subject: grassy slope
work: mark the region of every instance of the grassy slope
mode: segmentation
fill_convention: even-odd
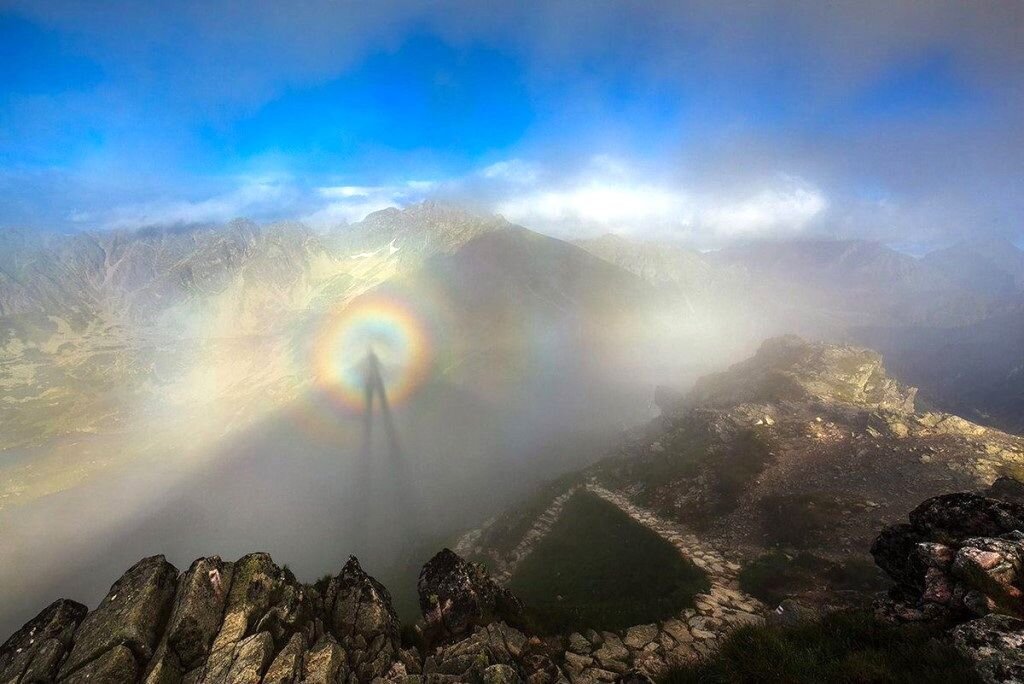
[[[836,613],[814,622],[784,628],[767,626],[742,628],[731,635],[712,659],[672,673],[663,680],[672,684],[711,684],[767,682],[811,683],[828,682],[861,683],[899,683],[934,682],[967,683],[980,681],[970,665],[949,646],[921,627],[897,627],[880,623],[867,613]]]
[[[683,608],[692,605],[693,594],[709,589],[708,581],[704,574],[654,533],[638,525],[622,512],[589,493],[581,492],[573,496],[549,534],[524,561],[511,580],[510,587],[527,605],[537,629],[546,632],[563,632],[588,628],[614,630],[675,615]]]

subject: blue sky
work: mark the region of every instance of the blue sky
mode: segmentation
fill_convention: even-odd
[[[0,225],[69,230],[225,220],[240,214],[262,220],[298,218],[323,228],[358,219],[369,210],[433,197],[465,202],[554,234],[573,235],[612,231],[712,245],[735,240],[807,235],[878,238],[891,242],[937,244],[979,233],[1021,238],[1024,203],[1024,10],[1017,3],[779,3],[769,10],[752,3],[488,3],[436,2],[173,3],[67,2],[0,3],[0,212]]]

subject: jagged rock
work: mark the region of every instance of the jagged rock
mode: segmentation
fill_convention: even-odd
[[[0,682],[45,682],[54,680],[61,662],[68,651],[74,632],[85,617],[88,609],[83,605],[66,599],[59,599],[45,609],[13,635],[0,648]]]
[[[166,623],[176,588],[177,570],[161,556],[153,556],[142,560],[127,571],[112,587],[98,608],[87,615],[75,632],[73,649],[59,671],[59,679],[68,679],[80,668],[90,663],[95,667],[101,667],[96,663],[103,661],[105,667],[126,668],[121,652],[108,658],[100,657],[117,646],[127,647],[127,652],[133,659],[132,671],[143,668],[152,657],[159,637]]]
[[[306,641],[301,633],[295,633],[286,646],[277,654],[264,675],[263,684],[295,684],[300,681],[302,674],[303,656],[306,650]]]
[[[185,673],[202,666],[210,652],[213,641],[220,628],[232,576],[232,564],[224,562],[218,557],[196,559],[179,580],[171,614],[156,653],[144,679],[147,684],[161,684],[178,681]]]
[[[608,663],[614,663],[624,661],[629,658],[629,651],[618,636],[613,633],[605,633],[603,645],[592,654],[598,661],[607,666]]]
[[[1024,681],[1024,621],[1004,615],[991,615],[965,623],[955,628],[952,633],[953,643],[962,654],[973,661],[976,669],[984,681],[990,684],[998,684]]]
[[[132,651],[124,645],[116,645],[103,652],[96,658],[81,665],[66,676],[62,676],[60,680],[63,684],[120,684],[137,681],[139,668],[136,658]]]
[[[507,665],[518,669],[527,641],[526,637],[522,633],[502,622],[496,622],[479,629],[470,636],[452,644],[438,649],[436,654],[428,658],[424,666],[424,674],[429,676],[436,674],[457,676],[459,682],[480,681],[486,668],[496,664]]]
[[[223,621],[212,645],[204,677],[217,679],[226,676],[238,653],[239,644],[246,638],[261,632],[268,632],[276,647],[284,647],[294,633],[302,633],[308,642],[313,640],[315,632],[315,609],[308,589],[299,583],[290,571],[278,567],[267,553],[254,553],[245,556],[234,563]]]
[[[523,610],[522,604],[512,593],[495,583],[482,565],[468,562],[447,548],[433,557],[422,569],[417,584],[420,606],[430,631],[435,638],[446,639],[456,638],[466,634],[475,626],[483,626],[499,620],[521,625]]]
[[[303,684],[334,684],[339,681],[344,681],[347,676],[344,649],[328,634],[304,656],[302,680]]]
[[[239,643],[235,657],[225,681],[231,684],[259,684],[265,670],[273,657],[274,643],[269,632],[264,631],[247,638]]]
[[[728,407],[740,404],[814,399],[840,402],[901,413],[913,413],[916,389],[903,387],[887,375],[878,352],[855,347],[810,343],[791,335],[766,340],[752,358],[733,366],[729,370],[700,378],[684,402],[688,406]]]
[[[584,655],[589,654],[592,648],[590,642],[582,635],[577,632],[573,632],[569,637],[568,641],[570,650],[575,653]]]
[[[356,558],[351,556],[339,575],[331,580],[325,592],[325,606],[330,619],[330,628],[346,651],[349,666],[360,679],[368,681],[387,672],[398,658],[400,644],[398,619],[393,609],[390,594],[386,588],[362,570]]]

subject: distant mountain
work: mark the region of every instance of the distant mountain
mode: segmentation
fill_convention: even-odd
[[[990,238],[964,241],[950,247],[927,254],[922,261],[945,274],[960,286],[975,291],[994,296],[1007,296],[1024,290],[1024,251],[1008,240]]]

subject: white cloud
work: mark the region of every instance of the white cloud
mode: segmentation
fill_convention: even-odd
[[[810,221],[826,210],[828,203],[824,195],[812,187],[795,182],[788,187],[765,189],[751,196],[704,207],[698,214],[696,222],[698,226],[706,226],[722,237],[759,237],[769,234],[776,235],[801,232]]]
[[[165,225],[227,221],[234,218],[272,215],[280,213],[282,209],[294,205],[301,193],[287,180],[273,177],[242,178],[240,184],[236,189],[201,200],[170,200],[118,206],[106,213],[100,221],[106,228],[132,228],[148,225]]]
[[[487,179],[503,181],[517,185],[529,185],[535,183],[539,176],[538,166],[523,160],[514,158],[508,160],[500,161],[483,168],[480,172],[481,176]]]
[[[588,223],[609,226],[626,224],[654,219],[673,222],[681,220],[687,212],[688,203],[685,197],[668,189],[647,185],[615,185],[596,181],[561,190],[541,191],[513,197],[500,203],[497,208],[500,213],[513,220],[526,223],[539,222],[546,224],[560,223],[571,224]]]
[[[526,192],[513,192],[496,203],[495,210],[512,220],[543,231],[572,236],[589,233],[615,232],[690,239],[699,241],[772,236],[799,233],[828,208],[827,199],[817,188],[799,179],[786,176],[745,192],[699,191],[639,180],[623,164],[596,156],[602,163],[589,167],[597,171],[594,177],[553,189],[534,188]]]

